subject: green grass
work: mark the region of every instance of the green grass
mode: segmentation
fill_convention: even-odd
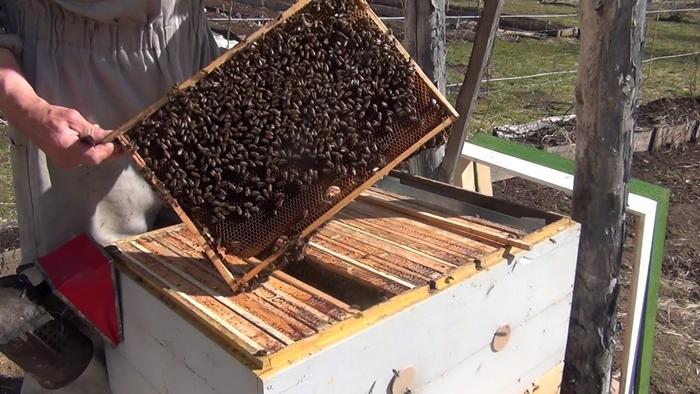
[[[539,117],[569,112],[573,105],[573,88],[575,81],[575,74],[550,77],[511,81],[489,82],[482,84],[482,91],[472,119],[472,130],[490,129],[498,125],[512,123],[522,123]],[[496,44],[487,75],[491,78],[507,77],[576,69],[578,54],[578,43],[571,40],[559,40],[548,42],[533,40],[522,40],[518,42],[508,42],[498,40]],[[447,63],[449,83],[461,83],[471,49],[471,43],[463,41],[451,43],[448,49]]]
[[[497,125],[527,122],[541,117],[571,113],[574,105],[575,74],[564,74],[523,80],[490,82],[482,84],[482,91],[472,119],[472,131],[488,131]],[[488,78],[495,78],[528,75],[557,71],[576,70],[579,56],[579,45],[576,39],[560,39],[542,40],[522,39],[516,42],[497,40],[487,73]],[[658,60],[644,65],[640,100],[649,101],[665,97],[674,97],[700,94],[700,56]],[[647,31],[644,58],[648,58],[700,51],[700,12],[684,13],[682,23],[662,20],[664,16],[650,15],[647,19]],[[473,44],[466,41],[451,41],[448,45],[447,59],[448,83],[461,83]],[[569,13],[575,10],[571,7],[541,5],[532,0],[506,3],[506,9],[513,13]]]
[[[12,177],[12,171],[10,159],[10,143],[5,126],[0,129],[0,224],[16,222],[15,198]]]
[[[572,14],[576,13],[576,8],[562,4],[542,4],[535,0],[507,0],[504,5],[503,12],[509,14]],[[681,8],[697,8],[700,3],[696,0],[686,0],[688,1],[660,2],[656,1],[648,5],[648,10],[676,9]],[[455,5],[483,9],[484,0],[451,0],[449,5]],[[573,0],[566,1],[573,3]],[[564,1],[559,2],[564,4]]]

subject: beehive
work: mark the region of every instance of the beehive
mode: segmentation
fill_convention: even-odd
[[[488,392],[521,393],[538,377],[556,366],[563,360],[576,258],[579,228],[571,219],[518,206],[426,180],[408,178],[400,181],[392,177],[383,181],[384,190],[370,189],[340,212],[310,240],[306,261],[272,273],[269,279],[249,291],[234,295],[207,264],[202,264],[201,250],[181,225],[118,242],[112,254],[121,276],[126,343],[107,352],[109,364],[114,394],[135,392],[154,393],[323,393],[394,392],[396,373],[413,366],[417,374],[409,387],[416,393]],[[254,263],[227,255],[230,270],[242,273],[252,268]],[[512,331],[510,342],[491,348],[499,328],[506,326]],[[498,238],[531,246],[529,251],[493,240]],[[461,225],[452,227],[437,218]]]
[[[148,148],[139,145],[139,126],[166,109],[174,96],[181,97],[212,78],[228,64],[264,42],[265,38],[274,35],[288,23],[307,24],[327,24],[340,18],[350,24],[363,22],[363,30],[372,30],[385,39],[395,62],[408,62],[409,57],[363,0],[335,0],[331,2],[316,0],[301,0],[277,19],[219,58],[197,75],[177,87],[175,91],[117,130],[122,142],[131,149],[135,160],[144,170],[146,177],[163,195],[189,228],[205,237],[196,237],[216,251],[222,248],[241,257],[259,256],[281,237],[307,236],[316,228],[353,199],[361,191],[372,185],[394,167],[451,124],[456,116],[455,111],[424,74],[412,63],[415,68],[410,80],[410,90],[415,96],[415,116],[403,120],[393,119],[382,124],[380,133],[375,122],[366,126],[368,133],[362,137],[373,150],[372,155],[386,157],[374,167],[369,166],[355,170],[352,176],[340,176],[334,173],[304,185],[304,190],[284,196],[283,203],[275,204],[273,216],[270,208],[272,201],[259,208],[250,201],[244,203],[246,219],[225,217],[221,212],[242,214],[240,205],[212,209],[182,202],[166,185],[169,181],[164,178],[174,176],[173,163],[182,169],[186,165],[165,160],[183,148],[172,147],[166,158],[148,158],[150,165],[143,159]],[[249,196],[251,192],[238,183],[240,177],[232,175],[223,179],[219,172],[215,184],[230,183],[231,189]],[[183,187],[191,193],[212,194],[207,190],[197,190],[198,183]],[[303,171],[289,162],[283,172],[301,173]],[[325,115],[323,107],[307,112],[321,118]],[[334,4],[336,14],[327,12],[328,4]],[[167,127],[163,126],[155,132],[167,133]],[[293,132],[283,128],[278,132],[284,134]],[[252,176],[260,184],[262,176]],[[384,101],[375,104],[392,106]],[[285,94],[273,90],[270,94]],[[256,165],[254,160],[249,160],[250,165]],[[206,113],[205,118],[216,115]]]

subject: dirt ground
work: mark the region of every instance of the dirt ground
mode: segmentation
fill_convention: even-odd
[[[14,394],[19,393],[23,374],[21,370],[13,363],[1,354],[0,355],[0,394]],[[3,264],[3,260],[0,260],[0,277],[10,274],[14,269],[14,267],[9,267]]]
[[[674,125],[682,124],[692,120],[696,120],[700,118],[700,96],[695,97],[673,98],[664,98],[652,101],[639,106],[636,111],[636,128],[651,128],[659,124]]]
[[[0,394],[12,394],[19,393],[23,373],[16,365],[0,354]],[[19,235],[16,226],[7,226],[0,229],[0,254],[12,249],[18,248],[19,243]],[[8,263],[3,255],[0,259],[0,277],[5,276],[12,273],[15,268],[14,264]]]
[[[700,151],[700,145],[685,145],[681,151],[668,151],[651,154],[647,153],[635,154],[632,176],[669,188],[672,192],[658,311],[651,384],[651,392],[656,393],[700,393],[700,245],[697,241],[700,230]],[[519,179],[511,179],[494,184],[494,195],[537,208],[568,214],[571,208],[571,199],[563,193]],[[619,316],[624,316],[629,283],[631,252],[629,236],[626,247],[622,273],[623,280]],[[633,234],[634,226],[630,223],[628,235]],[[623,330],[622,318],[618,325]]]
[[[17,248],[19,245],[19,229],[14,225],[8,225],[0,229],[0,253]]]

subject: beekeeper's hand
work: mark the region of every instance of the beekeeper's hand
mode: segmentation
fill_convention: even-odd
[[[24,134],[39,148],[43,151],[51,162],[65,169],[71,169],[84,165],[97,165],[117,155],[119,150],[113,143],[100,143],[108,133],[97,125],[90,123],[76,110],[50,104],[39,97],[21,73],[13,54],[5,49],[0,49],[0,108],[5,114],[11,125]]]

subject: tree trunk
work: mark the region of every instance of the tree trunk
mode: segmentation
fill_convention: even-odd
[[[404,10],[405,47],[421,68],[433,81],[442,93],[446,93],[446,72],[445,61],[446,57],[445,18],[446,7],[445,0],[406,0]],[[444,157],[444,146],[425,150],[408,161],[409,171],[412,174],[431,178]]]
[[[582,230],[561,393],[606,393],[610,391],[612,358],[616,319],[616,309],[619,291],[619,276],[624,240],[624,223],[628,184],[632,158],[633,112],[638,93],[641,74],[641,53],[646,0],[597,1],[581,0],[579,7],[581,34],[581,44],[576,96],[577,131],[576,168],[573,198],[573,217],[582,224]]]

